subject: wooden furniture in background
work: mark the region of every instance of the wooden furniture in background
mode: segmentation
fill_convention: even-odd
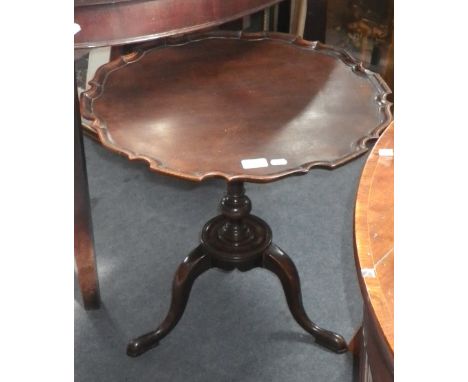
[[[305,0],[291,0],[290,23],[289,33],[298,36],[302,37],[304,33],[304,26],[306,21],[307,1]]]
[[[75,78],[75,83],[74,96],[75,100],[74,111],[74,204],[74,252],[79,286],[81,291],[83,302],[85,309],[95,309],[99,308],[100,302],[100,298],[95,256],[90,204],[86,166],[81,128],[81,119]]]
[[[214,27],[264,9],[281,1],[282,0],[238,0],[234,1],[218,0],[148,0],[144,1],[126,0],[75,0],[75,23],[79,24],[82,30],[75,37],[75,48],[89,48],[93,47],[125,44],[146,41],[162,37],[188,33]]]
[[[89,90],[82,94],[81,109],[102,144],[109,149],[133,160],[144,161],[153,171],[197,182],[214,176],[227,181],[227,192],[220,204],[221,213],[203,226],[200,245],[193,250],[179,267],[174,278],[171,304],[167,316],[158,328],[130,342],[127,349],[127,355],[137,356],[151,349],[173,329],[183,314],[194,281],[201,274],[211,268],[246,271],[256,267],[263,267],[275,273],[281,281],[291,313],[301,327],[316,338],[316,342],[338,353],[346,351],[348,346],[342,336],[321,328],[309,319],[303,308],[299,277],[294,263],[272,240],[271,228],[262,219],[250,214],[252,206],[244,191],[244,182],[266,183],[292,175],[304,174],[314,167],[334,168],[364,153],[370,140],[376,139],[392,118],[386,96],[390,91],[378,74],[369,71],[345,52],[319,43],[309,42],[292,35],[272,33],[214,32],[159,39],[150,47],[142,47],[103,66],[98,70]]]
[[[373,381],[385,382],[393,380],[394,336],[394,288],[393,209],[394,197],[393,188],[394,165],[393,156],[382,155],[381,149],[393,149],[394,128],[392,123],[380,138],[370,154],[363,171],[359,185],[355,213],[355,257],[364,304],[363,326],[359,337],[360,381],[364,382]]]

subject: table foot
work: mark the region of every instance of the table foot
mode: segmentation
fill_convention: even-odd
[[[204,253],[201,244],[187,256],[183,262],[178,268],[173,281],[171,305],[166,317],[157,329],[141,336],[131,341],[127,347],[127,355],[134,357],[138,356],[158,345],[159,341],[169,334],[181,318],[186,307],[192,286],[196,278],[212,267],[209,257]]]
[[[272,243],[269,248],[264,252],[262,266],[277,275],[282,284],[286,298],[288,306],[295,320],[304,330],[313,335],[317,343],[337,353],[342,353],[347,351],[347,345],[344,339],[341,335],[332,332],[321,328],[309,319],[303,306],[299,275],[295,266],[290,257],[277,246]]]
[[[252,204],[244,192],[243,183],[236,182],[228,184],[228,192],[223,198],[221,204],[221,215],[210,220],[203,228],[201,238],[201,243],[184,261],[178,268],[173,283],[171,306],[165,319],[157,329],[135,339],[128,344],[127,351],[128,356],[136,357],[156,346],[160,340],[170,333],[180,319],[185,309],[193,283],[197,277],[207,270],[214,267],[228,271],[235,269],[242,271],[247,271],[254,268],[261,267],[268,269],[278,276],[282,284],[289,308],[294,318],[303,329],[314,336],[317,343],[337,353],[347,352],[347,345],[342,336],[319,327],[309,319],[303,307],[299,276],[296,268],[290,257],[272,242],[271,230],[267,223],[255,216],[250,214]]]

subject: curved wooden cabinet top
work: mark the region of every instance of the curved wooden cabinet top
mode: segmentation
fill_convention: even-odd
[[[379,155],[379,149],[393,149],[394,128],[392,123],[382,135],[371,152],[363,171],[359,185],[355,213],[355,240],[356,250],[355,254],[361,288],[365,302],[376,325],[381,331],[382,336],[392,357],[394,352],[394,252],[393,217],[394,195],[393,187],[394,165],[393,156]]]
[[[75,0],[75,23],[80,25],[81,31],[75,34],[75,48],[89,48],[140,42],[158,38],[197,31],[222,24],[231,21],[258,11],[280,2],[281,0],[129,0]]]
[[[389,90],[378,74],[369,71],[343,51],[283,34],[251,34],[222,32],[174,39],[158,39],[155,46],[124,56],[101,67],[90,84],[92,88],[82,94],[82,115],[89,120],[104,146],[129,158],[147,162],[152,170],[190,180],[199,181],[211,177],[220,177],[230,181],[269,182],[289,175],[306,173],[313,167],[336,167],[367,151],[367,141],[376,139],[392,119],[386,99]]]

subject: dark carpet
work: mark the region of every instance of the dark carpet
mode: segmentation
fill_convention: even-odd
[[[312,337],[301,329],[289,312],[279,280],[266,270],[257,269],[244,273],[237,271],[226,273],[213,269],[204,274],[195,282],[185,314],[173,332],[154,349],[138,358],[127,358],[125,351],[128,340],[157,327],[166,314],[170,300],[172,277],[178,265],[198,243],[199,234],[204,223],[217,213],[217,206],[225,190],[225,183],[218,179],[198,184],[152,173],[141,163],[133,162],[109,152],[87,138],[85,143],[99,276],[103,306],[99,311],[84,311],[75,279],[75,382],[156,381],[185,382],[228,381],[315,382],[352,381],[352,357],[350,353],[338,355],[316,345]],[[341,333],[348,342],[359,326],[362,315],[362,304],[353,257],[353,211],[356,188],[364,161],[363,157],[335,170],[313,170],[307,175],[287,178],[271,184],[246,184],[246,190],[253,203],[253,213],[267,221],[273,230],[273,239],[294,261],[301,277],[304,305],[311,319],[324,328]]]

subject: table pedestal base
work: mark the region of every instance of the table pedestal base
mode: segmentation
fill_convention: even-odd
[[[200,245],[189,254],[177,270],[173,281],[171,306],[165,319],[156,330],[141,336],[131,341],[127,348],[127,355],[134,357],[138,356],[154,347],[176,326],[184,311],[195,279],[210,268],[218,268],[229,271],[236,269],[246,271],[256,267],[261,267],[269,270],[278,276],[282,284],[290,311],[297,322],[303,329],[315,337],[317,343],[337,353],[347,352],[347,346],[345,340],[340,335],[321,328],[309,319],[303,307],[299,276],[296,268],[290,257],[272,242],[271,230],[266,222],[250,213],[251,209],[250,199],[244,194],[243,182],[230,182],[228,186],[228,190],[221,202],[221,210],[222,214],[210,220],[203,228]]]

